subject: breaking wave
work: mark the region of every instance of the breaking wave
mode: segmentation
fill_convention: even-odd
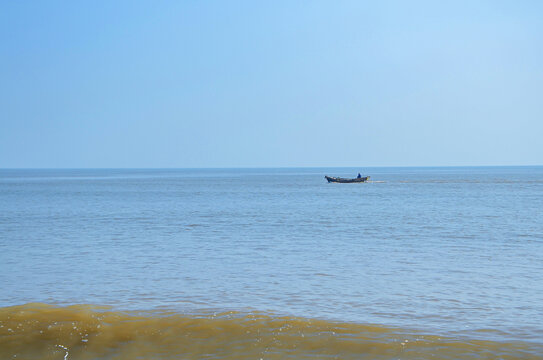
[[[0,359],[79,359],[83,360],[100,359],[371,359],[481,359],[489,358],[514,359],[541,359],[543,355],[543,344],[528,342],[502,342],[430,335],[397,328],[294,317],[278,316],[256,312],[246,313],[236,312],[185,314],[165,311],[125,312],[88,305],[60,307],[43,304],[28,304],[19,306],[0,308]]]

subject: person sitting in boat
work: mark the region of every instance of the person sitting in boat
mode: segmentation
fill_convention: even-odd
[[[361,174],[359,172],[357,178],[361,178]]]

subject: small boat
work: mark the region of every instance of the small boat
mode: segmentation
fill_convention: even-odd
[[[341,183],[360,183],[367,182],[370,178],[370,176],[368,176],[357,178],[351,178],[353,179],[347,178],[333,177],[325,176],[325,177],[329,184],[330,182]]]

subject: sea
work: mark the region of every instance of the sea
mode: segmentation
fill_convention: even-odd
[[[543,359],[543,167],[423,167],[220,169],[0,169],[0,359],[85,359]],[[327,183],[323,176],[355,177],[358,172],[371,176],[370,182],[349,184]]]

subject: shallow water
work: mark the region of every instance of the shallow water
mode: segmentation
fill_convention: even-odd
[[[243,314],[234,312],[182,315],[177,313],[159,312],[136,313],[116,312],[81,305],[61,308],[37,304],[0,309],[0,357],[5,358],[43,359],[227,359],[418,359],[430,358],[449,359],[474,359],[489,358],[512,359],[540,359],[543,345],[524,342],[501,342],[436,336],[393,328],[255,313]]]
[[[281,318],[349,328],[350,343],[332,336],[321,338],[319,329],[307,330],[319,345],[291,354],[288,341],[274,350],[276,358],[332,357],[349,358],[349,346],[355,354],[380,341],[368,328],[385,332],[386,345],[422,335],[452,344],[438,357],[464,358],[478,346],[477,354],[488,348],[493,357],[525,358],[529,355],[542,357],[543,321],[543,179],[543,167],[506,167],[502,168],[373,168],[362,171],[377,182],[365,184],[327,184],[323,175],[353,177],[360,169],[84,170],[0,170],[0,305],[5,307],[35,302],[59,305],[56,311],[83,311],[63,306],[81,303],[110,306],[107,317],[120,316],[120,324],[135,324],[124,311],[145,311],[145,322],[166,321],[155,326],[173,337],[141,339],[149,348],[144,358],[174,358],[183,352],[182,346],[159,356],[156,342],[178,341],[183,331],[171,327],[171,322],[200,319],[200,314],[239,312],[235,321],[227,316],[220,320],[246,323],[246,317],[264,314],[272,319],[261,322],[262,329]],[[236,344],[247,359],[262,353],[263,347],[247,353],[252,337],[241,338],[224,334],[227,346],[212,335],[205,343],[227,349],[213,358],[234,358]],[[418,358],[444,346],[438,340],[400,358]],[[80,349],[69,358],[98,358],[102,355]],[[0,327],[0,342],[25,345],[25,340],[15,341]],[[381,358],[397,358],[399,349],[386,347]],[[64,358],[60,347],[49,348],[50,359]],[[116,351],[106,354],[112,358],[123,358],[124,350]],[[271,342],[277,328],[268,328],[266,338]],[[184,358],[205,358],[195,350]],[[54,322],[57,313],[37,326]],[[361,342],[360,333],[369,338],[367,343]]]

